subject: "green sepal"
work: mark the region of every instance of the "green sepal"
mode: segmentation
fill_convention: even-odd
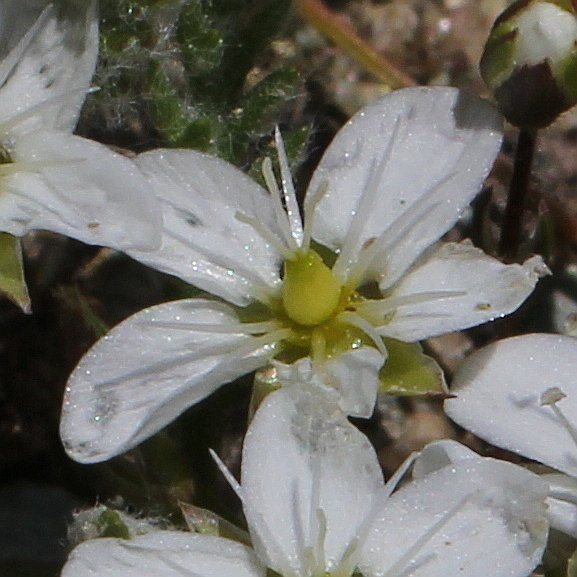
[[[26,313],[31,313],[31,308],[29,294],[24,275],[21,246],[20,239],[7,233],[0,233],[0,289],[7,297],[21,308]]]
[[[559,67],[560,73],[559,83],[567,104],[567,108],[577,103],[577,50],[573,49],[564,61]]]
[[[442,370],[435,360],[423,353],[420,343],[407,343],[388,338],[382,338],[389,355],[387,360],[379,375],[381,383],[380,391],[387,394],[403,396],[426,396],[447,395],[448,391]]]
[[[514,67],[514,63],[516,36],[518,32],[515,24],[510,22],[505,22],[500,25],[493,28],[488,38],[479,65],[482,78],[492,91],[496,90],[506,79],[511,73]]]
[[[191,505],[182,501],[179,505],[188,529],[192,532],[222,537],[228,539],[250,546],[251,543],[249,534],[223,518],[209,510]]]

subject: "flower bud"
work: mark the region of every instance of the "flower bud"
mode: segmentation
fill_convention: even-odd
[[[112,509],[102,505],[97,506],[75,512],[67,533],[68,543],[71,548],[86,540],[104,537],[113,537],[127,539],[131,539],[137,536],[157,531],[163,528],[160,521],[156,519],[137,518],[117,509]]]
[[[555,120],[558,115],[577,103],[577,21],[575,5],[567,0],[517,0],[497,18],[487,41],[480,65],[482,77],[493,92],[502,113],[512,124],[528,129],[545,127]]]

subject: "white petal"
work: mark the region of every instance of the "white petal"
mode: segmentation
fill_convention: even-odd
[[[479,455],[464,445],[456,441],[450,440],[439,440],[426,445],[415,460],[412,473],[413,479],[420,479],[433,472],[454,463],[471,458],[478,459]]]
[[[98,21],[96,13],[96,2],[89,1],[65,7],[48,6],[39,18],[38,24],[16,44],[16,34],[22,34],[24,25],[30,22],[31,15],[36,13],[36,6],[28,7],[10,0],[7,4],[2,25],[10,29],[13,21],[16,30],[7,38],[4,48],[13,47],[0,64],[0,130],[16,137],[28,131],[40,129],[56,129],[71,132],[75,128],[79,113],[94,72],[98,49]],[[13,124],[17,117],[21,122]]]
[[[162,531],[128,540],[114,539],[97,539],[86,541],[73,550],[62,572],[62,577],[264,577],[266,571],[260,564],[252,551],[242,544],[219,537],[191,533]]]
[[[547,499],[547,517],[552,528],[556,529],[577,538],[577,479],[563,474],[546,474],[541,478],[549,484],[549,495]]]
[[[381,473],[375,452],[365,437],[347,421],[337,404],[338,399],[324,389],[310,385],[284,388],[267,396],[251,423],[244,445],[242,467],[242,488],[245,513],[256,549],[269,566],[283,575],[305,576],[334,571],[371,509],[374,496],[383,486]],[[322,537],[321,523],[319,518],[326,518],[326,536]],[[321,567],[306,567],[312,557]]]
[[[97,462],[119,454],[133,447],[165,426],[186,409],[207,396],[220,386],[265,364],[274,351],[272,345],[263,345],[259,339],[245,334],[233,310],[225,304],[203,300],[189,299],[159,305],[140,312],[121,323],[96,343],[80,362],[70,377],[65,394],[61,424],[61,437],[70,456],[81,462]],[[206,329],[200,330],[198,325],[207,325]]]
[[[160,244],[161,220],[158,204],[148,183],[133,162],[98,143],[62,132],[47,132],[39,131],[20,137],[13,155],[14,164],[0,165],[0,229],[20,237],[31,229],[46,229],[73,237],[87,243],[107,246],[120,250],[132,247],[151,249]]]
[[[243,305],[253,300],[258,289],[268,293],[280,282],[280,255],[253,228],[236,217],[239,212],[248,216],[280,238],[277,228],[271,196],[235,167],[222,160],[188,150],[157,150],[138,156],[137,162],[147,176],[161,202],[164,221],[162,248],[154,253],[130,252],[131,256],[157,269],[175,275],[200,288],[236,304]]]
[[[549,271],[539,256],[531,257],[523,265],[513,264],[507,266],[466,242],[461,244],[444,243],[425,260],[411,271],[394,287],[389,295],[391,299],[406,299],[409,304],[398,307],[391,321],[379,331],[382,335],[410,342],[421,340],[430,337],[475,326],[504,316],[516,310],[532,291],[538,279]],[[409,302],[422,293],[432,293],[434,297],[423,302]],[[440,298],[439,293],[447,292],[446,298]]]
[[[322,369],[325,374],[325,379],[327,384],[336,388],[340,394],[340,407],[347,415],[367,418],[371,416],[375,407],[378,390],[380,386],[379,372],[387,359],[376,349],[368,346],[364,346],[358,349],[346,352],[331,359],[322,365]]]
[[[387,576],[442,577],[461,575],[469,577],[526,577],[539,562],[546,543],[547,531],[544,502],[547,485],[535,475],[512,464],[494,460],[477,458],[461,460],[455,464],[436,471],[406,486],[384,501],[365,542],[361,555],[360,571],[367,577]]]
[[[354,256],[358,255],[361,247],[387,231],[388,239],[372,267],[372,277],[381,281],[383,287],[388,287],[396,281],[422,251],[450,229],[480,189],[498,152],[501,139],[500,121],[497,113],[487,102],[452,88],[438,87],[422,87],[394,91],[357,113],[338,134],[321,160],[309,187],[309,196],[324,182],[328,182],[328,192],[320,202],[315,213],[313,238],[334,250],[343,248]]]
[[[28,0],[25,4],[18,0],[4,0],[1,5],[0,10],[0,59],[4,60],[7,55],[22,39],[25,35],[34,25],[45,8],[51,3],[50,0]]]
[[[573,390],[577,368],[577,340],[571,337],[543,334],[533,334],[502,340],[482,349],[467,359],[455,376],[451,392],[457,396],[445,402],[445,409],[448,415],[460,425],[493,444],[539,461],[573,476],[577,476],[577,446],[570,433],[550,407],[541,405],[541,396],[548,388],[559,387],[568,396],[556,404],[574,427],[577,423],[577,395]]]
[[[339,406],[344,413],[351,416],[369,418],[373,413],[380,384],[379,372],[386,360],[379,351],[371,347],[365,346],[339,355],[323,363],[312,363],[310,357],[303,358],[291,364],[285,364],[278,361],[272,361],[277,371],[278,379],[285,387],[295,384],[299,386],[304,382],[314,382],[319,385],[331,387],[339,393]]]

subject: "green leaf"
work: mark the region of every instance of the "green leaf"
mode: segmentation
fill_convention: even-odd
[[[101,58],[95,81],[102,90],[89,97],[87,106],[94,108],[94,116],[105,117],[96,129],[112,130],[124,127],[128,137],[138,139],[134,146],[159,141],[165,146],[192,148],[215,155],[244,168],[250,167],[256,159],[266,135],[270,135],[287,101],[302,90],[302,84],[295,71],[288,68],[268,70],[267,50],[272,38],[277,35],[290,8],[290,0],[101,0]],[[247,78],[250,72],[263,63],[268,74],[257,83]]]
[[[215,154],[218,150],[215,144],[217,140],[216,136],[221,132],[220,122],[216,119],[209,116],[205,116],[196,119],[185,126],[178,139],[174,139],[175,146],[200,150],[207,153]]]
[[[224,41],[223,36],[216,26],[208,6],[200,0],[191,0],[182,7],[176,26],[176,36],[181,52],[183,64],[189,75],[196,77],[203,74],[209,74],[218,68],[222,59],[224,48]]]
[[[381,391],[388,394],[411,396],[436,395],[446,395],[448,391],[442,370],[434,359],[424,354],[421,345],[417,343],[407,343],[385,337],[383,340],[387,349],[389,356],[380,374],[381,386]]]
[[[225,41],[225,50],[222,63],[222,88],[223,94],[232,104],[241,93],[248,73],[273,37],[277,34],[285,19],[291,4],[290,0],[214,0],[213,7],[221,12],[223,30],[231,31]]]
[[[177,142],[182,138],[182,134],[187,124],[190,120],[186,112],[181,95],[179,95],[177,89],[168,77],[165,69],[159,62],[150,62],[148,75],[150,84],[149,107],[150,114],[161,131],[165,139],[170,142]]]
[[[27,287],[24,276],[20,239],[7,233],[0,233],[0,289],[7,297],[21,308],[26,313],[31,313],[31,305]]]

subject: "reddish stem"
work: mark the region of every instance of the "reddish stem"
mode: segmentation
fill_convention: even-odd
[[[371,73],[393,89],[417,85],[415,81],[399,69],[359,37],[353,28],[344,19],[327,8],[321,0],[295,0],[295,5],[300,15],[320,32],[331,40],[348,55],[356,60]]]

